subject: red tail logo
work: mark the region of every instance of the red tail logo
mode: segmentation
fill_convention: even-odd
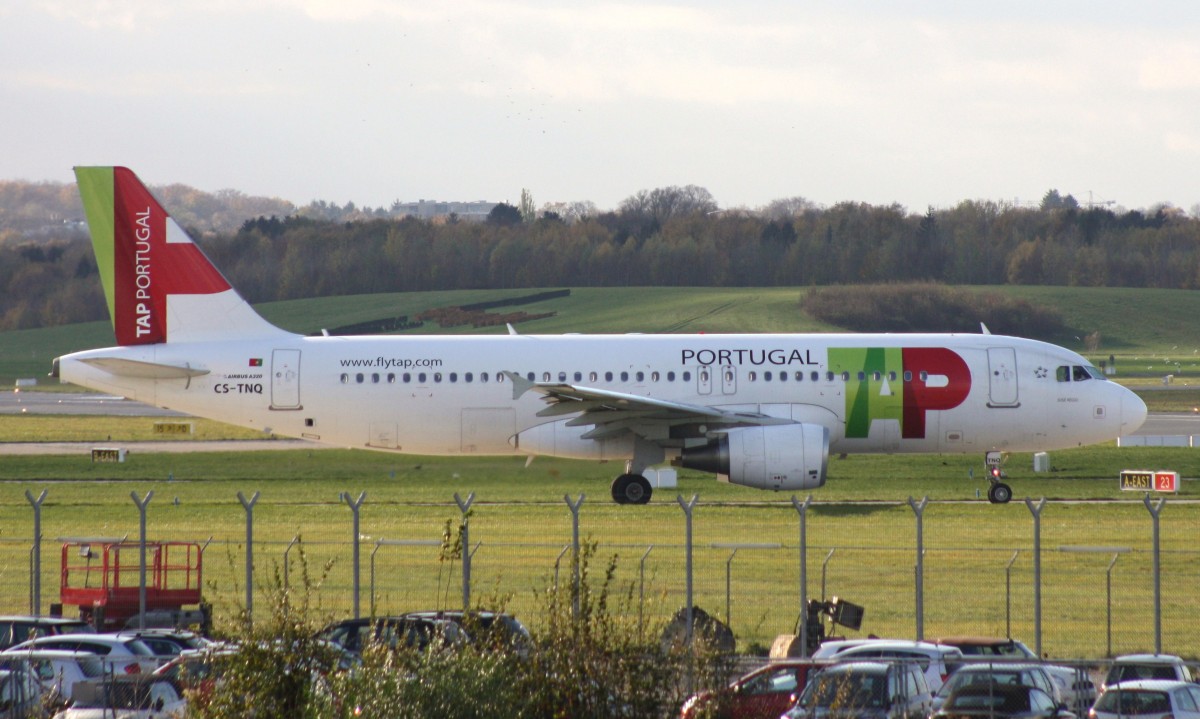
[[[115,334],[120,345],[164,343],[167,338],[167,297],[173,294],[213,294],[231,289],[227,282],[180,227],[176,224],[131,171],[114,167],[114,284]]]

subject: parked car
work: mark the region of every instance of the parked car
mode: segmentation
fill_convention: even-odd
[[[990,683],[966,684],[948,696],[939,710],[932,715],[930,719],[1075,719],[1075,715],[1043,690],[1033,686]]]
[[[411,611],[402,616],[433,620],[447,620],[456,622],[473,644],[485,647],[511,650],[524,657],[528,656],[533,644],[531,636],[524,624],[510,614],[483,610],[465,612],[461,610]]]
[[[935,693],[933,698],[934,710],[939,709],[951,693],[968,684],[996,684],[1033,686],[1043,690],[1058,704],[1066,703],[1056,683],[1040,664],[1026,663],[1001,663],[982,662],[964,665],[954,672],[944,684]]]
[[[126,674],[149,673],[159,664],[150,648],[139,639],[103,633],[66,634],[36,638],[17,645],[5,651],[4,654],[16,653],[30,649],[54,649],[87,652],[101,656],[106,664],[112,667],[113,672]]]
[[[139,639],[158,657],[174,657],[185,651],[203,649],[211,644],[209,640],[196,633],[187,630],[169,629],[146,629],[142,630],[123,630],[115,632],[115,636]]]
[[[0,619],[0,651],[34,638],[51,635],[86,632],[90,631],[90,625],[80,619],[51,616],[25,615],[2,615]]]
[[[1039,656],[1020,640],[1009,638],[973,636],[936,638],[935,643],[954,646],[960,649],[967,660],[991,658],[1001,659],[1043,661]],[[1077,714],[1083,715],[1095,700],[1098,691],[1086,667],[1042,663],[1043,667],[1055,682],[1061,699]]]
[[[6,717],[24,717],[36,715],[36,710],[40,708],[42,693],[41,685],[33,674],[22,668],[14,668],[0,669],[0,713]]]
[[[351,652],[360,653],[373,642],[392,649],[404,647],[422,650],[432,647],[452,647],[467,642],[468,638],[458,623],[451,620],[412,616],[385,616],[370,618],[348,619],[327,626],[318,632],[316,637],[333,643]]]
[[[1117,683],[1131,680],[1148,679],[1175,680],[1193,682],[1193,676],[1187,664],[1179,656],[1164,654],[1131,654],[1116,657],[1110,667],[1103,684],[1105,690]]]
[[[929,715],[932,704],[932,695],[923,671],[915,663],[898,661],[888,662],[859,661],[832,665],[814,673],[792,707],[782,716],[787,719],[822,719],[826,717],[841,719],[923,719]]]
[[[181,719],[185,716],[187,705],[171,682],[146,676],[117,676],[102,680],[90,680],[78,683],[74,689],[71,706],[55,715],[54,719],[152,719]]]
[[[703,691],[693,695],[682,705],[680,719],[695,719],[702,716],[724,719],[776,719],[791,706],[805,686],[811,671],[821,665],[809,659],[789,659],[774,661],[735,680],[724,689],[713,691]]]
[[[925,674],[926,681],[932,690],[936,691],[944,682],[963,662],[963,653],[955,647],[917,641],[885,639],[866,639],[828,642],[821,644],[813,655],[815,659],[857,660],[888,659],[911,661],[917,663]]]
[[[1167,716],[1176,719],[1200,719],[1200,685],[1180,680],[1157,680],[1124,680],[1107,688],[1098,699],[1088,715],[1090,719],[1162,719]]]
[[[0,670],[21,669],[28,672],[38,680],[44,703],[49,707],[60,708],[66,706],[75,682],[91,679],[101,678],[105,672],[104,661],[100,656],[87,652],[46,649],[30,649],[0,653]]]

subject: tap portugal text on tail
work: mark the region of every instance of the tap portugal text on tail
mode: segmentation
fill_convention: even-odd
[[[645,503],[652,492],[643,470],[669,460],[682,467],[708,471],[731,483],[772,490],[812,489],[825,484],[829,453],[952,453],[1049,450],[1103,442],[1134,431],[1145,420],[1146,406],[1134,393],[1106,379],[1079,354],[1045,342],[989,334],[527,335],[304,337],[268,324],[246,303],[130,170],[119,167],[83,167],[75,169],[118,346],[68,354],[55,361],[62,380],[227,423],[343,446],[419,454],[527,454],[626,462],[611,491],[617,503]],[[1001,503],[1011,498],[1009,487],[995,479],[989,497]]]

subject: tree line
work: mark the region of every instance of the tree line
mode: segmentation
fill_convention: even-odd
[[[1149,211],[1114,211],[1104,207],[1083,207],[1051,190],[1038,208],[990,201],[964,201],[951,208],[912,213],[899,206],[845,202],[826,207],[798,198],[777,201],[756,210],[720,210],[706,190],[692,186],[644,191],[625,200],[616,210],[586,214],[562,213],[546,208],[532,215],[510,205],[499,205],[486,222],[464,222],[452,217],[429,220],[359,215],[359,219],[334,221],[309,214],[259,215],[232,230],[215,230],[212,223],[187,225],[200,245],[248,300],[255,302],[335,295],[424,290],[585,286],[813,286],[933,281],[950,285],[1043,285],[1145,287],[1187,289],[1200,288],[1200,219],[1168,206]],[[8,236],[0,245],[0,329],[17,329],[99,319],[106,316],[94,260],[79,230],[64,230],[60,236],[34,242]]]

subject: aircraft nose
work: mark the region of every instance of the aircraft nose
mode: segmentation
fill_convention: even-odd
[[[1127,388],[1121,402],[1121,429],[1124,434],[1131,434],[1141,427],[1147,416],[1147,407],[1144,401],[1135,393]]]

